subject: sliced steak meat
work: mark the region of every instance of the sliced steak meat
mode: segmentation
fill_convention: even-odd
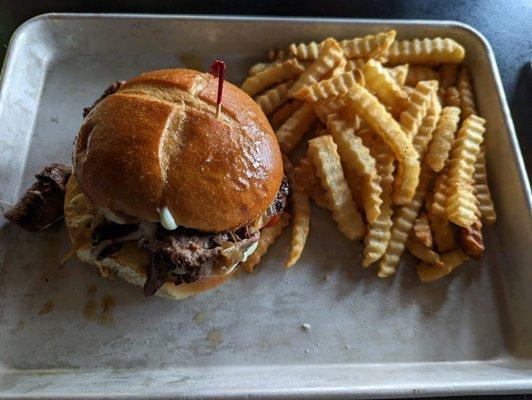
[[[110,85],[98,99],[94,102],[92,106],[84,108],[83,111],[83,118],[85,118],[92,110],[96,105],[108,96],[113,94],[117,92],[120,87],[126,82],[124,81],[116,81]]]
[[[23,228],[32,231],[39,231],[47,228],[63,217],[63,212],[64,200],[66,189],[66,184],[71,174],[71,169],[69,166],[54,163],[46,167],[39,173],[35,175],[37,180],[28,190],[20,201],[9,211],[4,215],[8,220],[19,225]]]

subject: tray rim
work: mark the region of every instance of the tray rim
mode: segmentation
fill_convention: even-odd
[[[24,35],[35,24],[60,19],[118,19],[122,20],[147,19],[202,21],[264,22],[297,23],[334,23],[368,25],[381,24],[408,26],[436,26],[460,29],[476,37],[482,45],[488,57],[490,70],[498,92],[498,103],[503,115],[526,204],[532,211],[532,194],[520,147],[493,51],[489,42],[479,31],[467,24],[454,20],[383,19],[304,17],[212,15],[194,14],[164,14],[98,13],[46,13],[34,17],[26,21],[17,28],[10,39],[0,74],[0,106],[5,99],[7,77],[14,66],[16,50]],[[211,392],[209,397],[226,398],[250,396],[274,398],[297,397],[302,395],[306,397],[341,397],[356,396],[389,397],[414,397],[432,395],[484,394],[521,393],[532,390],[532,377],[510,379],[504,378],[499,381],[495,379],[482,381],[474,380],[466,384],[460,383],[452,388],[441,382],[429,384],[422,389],[413,383],[389,385],[374,388],[350,386],[327,390],[312,388],[299,389],[294,388],[282,390],[277,389],[251,390],[247,393],[240,390],[229,390],[224,394]],[[509,359],[473,360],[471,362],[487,365],[524,360],[511,356]],[[38,373],[43,370],[20,370],[14,369],[0,372],[0,376]],[[451,362],[435,362],[443,366],[463,363],[463,361]],[[193,393],[192,398],[200,398],[208,393]],[[121,394],[116,397],[133,398],[138,397]],[[388,365],[406,365],[403,363],[389,363]],[[90,372],[86,370],[78,370],[79,373]],[[6,397],[1,392],[0,398]],[[79,398],[75,395],[67,397]],[[62,372],[74,371],[69,369]]]

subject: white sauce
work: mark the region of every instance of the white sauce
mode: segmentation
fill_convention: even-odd
[[[160,215],[160,221],[162,226],[167,230],[175,230],[178,226],[175,221],[170,211],[167,207],[163,207],[162,209],[158,209],[158,211]]]

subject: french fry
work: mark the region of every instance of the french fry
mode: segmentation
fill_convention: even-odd
[[[406,242],[406,247],[410,252],[413,255],[423,262],[429,264],[437,264],[443,268],[443,264],[440,260],[439,254],[415,239],[411,235]]]
[[[447,199],[445,207],[445,212],[449,220],[459,226],[468,227],[475,221],[478,210],[475,197],[472,191],[471,185],[474,171],[474,164],[477,156],[480,151],[480,146],[483,140],[485,119],[472,114],[463,123],[459,131],[451,152],[449,164]]]
[[[342,51],[337,42],[334,39],[330,38],[324,41],[318,57],[305,71],[298,79],[290,89],[289,96],[299,98],[299,92],[306,86],[312,85],[322,79],[325,74],[332,69],[343,57]]]
[[[327,203],[331,205],[333,217],[338,224],[339,228],[345,236],[352,240],[357,240],[363,238],[365,231],[365,226],[353,200],[343,174],[340,158],[337,151],[337,147],[330,135],[324,135],[309,141],[308,153],[316,169],[316,172],[326,192]]]
[[[293,115],[289,117],[281,127],[276,130],[276,135],[283,153],[288,155],[299,142],[303,136],[310,128],[316,119],[316,115],[312,107],[305,102]]]
[[[428,109],[432,100],[436,94],[438,82],[436,81],[421,81],[416,85],[414,93],[410,97],[410,101],[407,107],[400,115],[399,121],[402,128],[409,138],[412,139],[417,135],[419,128],[427,114]]]
[[[362,193],[362,181],[361,176],[359,176],[356,170],[351,167],[344,161],[342,161],[342,167],[345,178],[349,188],[351,192],[352,197],[357,207],[357,209],[361,214],[365,212],[363,207],[364,203]]]
[[[365,64],[362,70],[366,84],[366,88],[373,92],[381,102],[391,108],[392,114],[398,115],[409,106],[409,97],[386,69],[377,61],[373,59],[369,59]]]
[[[391,235],[390,230],[392,226],[392,198],[394,175],[394,158],[393,154],[381,139],[368,130],[362,131],[356,133],[362,137],[364,143],[369,149],[376,162],[377,171],[381,178],[380,184],[382,189],[381,196],[382,202],[379,216],[373,223],[369,224],[367,233],[364,239],[364,244],[362,266],[367,267],[379,259],[384,253],[387,247]]]
[[[289,47],[289,51],[296,57],[301,60],[316,60],[322,47],[322,43],[317,43],[313,41],[307,44],[303,43],[296,44],[292,43]]]
[[[355,71],[345,72],[337,76],[324,80],[320,81],[308,86],[306,86],[298,92],[298,98],[301,100],[317,102],[345,95],[356,82],[360,84],[360,76],[357,82],[355,75]]]
[[[427,195],[426,207],[428,215],[429,221],[433,234],[433,238],[436,249],[441,253],[456,248],[457,244],[454,238],[454,234],[450,224],[446,218],[436,214],[432,212],[431,206],[433,201],[432,196]]]
[[[449,155],[449,154],[460,119],[460,109],[456,107],[444,107],[436,128],[433,133],[433,137],[424,161],[433,171],[438,172],[442,170]]]
[[[446,89],[445,94],[444,101],[444,105],[447,107],[456,107],[461,108],[460,94],[457,88],[453,86]]]
[[[387,51],[381,55],[387,59],[389,64],[402,64],[407,63],[429,65],[437,65],[447,63],[461,63],[465,55],[465,50],[461,45],[452,39],[446,38],[438,38],[430,39],[426,38],[421,40],[419,39],[399,41],[393,42]]]
[[[429,143],[431,140],[435,129],[439,120],[441,111],[441,106],[439,102],[438,97],[434,94],[432,97],[427,113],[417,133],[413,139],[413,145],[418,155],[420,160],[423,160]]]
[[[260,62],[252,66],[249,70],[248,74],[251,76],[255,75],[258,73],[263,71],[269,67],[273,66],[274,64],[278,64],[282,61],[278,60],[276,61],[271,62],[263,63],[265,62]]]
[[[285,267],[289,268],[295,264],[299,259],[305,246],[309,231],[310,221],[309,199],[307,191],[302,187],[298,183],[294,178],[294,169],[289,159],[283,155],[283,160],[285,172],[289,180],[290,186],[290,194],[289,198],[290,202],[293,222],[291,244],[288,258],[285,263]]]
[[[280,49],[279,50],[271,49],[268,53],[268,57],[269,61],[273,62],[278,61],[283,61],[289,58],[289,54],[284,50]]]
[[[461,114],[462,120],[467,119],[470,115],[475,114],[479,114],[476,107],[474,93],[470,75],[467,67],[463,67],[460,71],[457,84],[458,90],[460,95],[461,107]]]
[[[290,100],[278,109],[271,115],[270,120],[273,129],[276,130],[291,116],[301,107],[303,103],[297,100]]]
[[[387,248],[380,261],[378,276],[382,278],[388,277],[392,275],[396,272],[408,238],[413,226],[414,222],[418,215],[425,198],[429,186],[432,178],[432,171],[424,165],[421,169],[419,183],[414,196],[410,203],[406,205],[397,207],[394,212],[393,217],[393,225],[391,229],[391,236]]]
[[[487,180],[485,153],[485,149],[482,145],[475,161],[475,170],[473,176],[475,193],[478,204],[478,208],[481,214],[483,222],[488,225],[494,224],[496,220],[496,215]]]
[[[396,33],[395,29],[390,31],[378,33],[377,35],[370,35],[360,38],[356,38],[348,40],[344,40],[340,43],[346,57],[349,58],[365,58],[378,57],[386,52],[395,40]]]
[[[398,169],[394,189],[393,197],[395,204],[401,205],[409,203],[413,196],[418,183],[420,167],[416,151],[399,124],[394,119],[385,109],[378,99],[359,85],[355,85],[348,94],[348,106],[352,108],[367,124],[374,132],[378,134],[394,154],[398,162]]]
[[[261,229],[257,248],[241,265],[245,271],[249,273],[253,272],[255,266],[259,263],[261,259],[266,253],[269,247],[274,243],[276,239],[282,232],[285,226],[289,224],[290,215],[284,211],[278,223],[272,226],[268,226]]]
[[[439,68],[440,80],[440,87],[444,89],[451,87],[456,85],[458,72],[458,68],[456,64],[444,64]]]
[[[470,226],[465,228],[457,225],[453,225],[454,233],[457,242],[461,249],[470,257],[478,261],[482,257],[484,250],[484,246],[482,234],[482,224],[479,218]]]
[[[345,67],[345,71],[347,72],[352,71],[356,69],[361,70],[363,67],[366,61],[365,59],[360,59],[356,58],[358,59],[348,59]]]
[[[288,99],[287,95],[289,89],[293,83],[293,80],[289,80],[285,82],[280,84],[265,92],[261,95],[255,98],[256,103],[260,106],[265,115],[269,115],[285,103]]]
[[[296,77],[304,72],[304,68],[297,60],[291,59],[270,66],[265,69],[246,79],[242,85],[242,89],[251,96],[253,96],[268,87],[285,81]]]
[[[405,85],[405,84],[409,69],[409,64],[402,64],[404,65],[399,65],[392,68],[387,68],[387,70],[398,85],[402,86]]]
[[[307,191],[316,204],[322,208],[331,210],[331,208],[327,202],[322,188],[319,179],[316,175],[314,166],[308,156],[301,159],[299,165],[294,170],[294,179],[297,183],[297,185]]]
[[[346,100],[342,97],[336,97],[320,101],[314,104],[314,110],[316,114],[322,123],[327,124],[327,116],[330,114],[336,114],[341,113],[344,108],[346,104]]]
[[[369,149],[364,146],[360,137],[356,136],[353,127],[345,120],[340,117],[336,114],[332,114],[328,116],[327,125],[327,129],[337,146],[340,157],[345,163],[348,169],[355,170],[357,175],[361,177],[361,185],[362,203],[367,220],[371,223],[376,220],[380,212],[380,207],[382,203],[380,196],[382,191],[380,185],[380,177],[377,172],[375,163],[375,159],[371,155]]]
[[[340,75],[345,72],[345,68],[347,64],[347,60],[343,56],[338,62],[334,68],[332,69],[327,73],[326,73],[322,79],[328,79]]]
[[[414,222],[412,230],[412,235],[413,239],[421,243],[428,248],[433,248],[433,241],[432,232],[429,223],[427,213],[422,212],[419,216]]]
[[[444,253],[440,256],[440,260],[443,264],[443,266],[439,265],[431,265],[423,263],[417,265],[416,271],[422,283],[427,283],[432,282],[449,274],[456,268],[464,262],[468,260],[468,256],[460,249],[456,249]]]
[[[439,72],[430,67],[419,65],[410,65],[409,67],[407,76],[404,84],[411,87],[415,87],[420,81],[427,81],[434,80],[438,81],[440,79]]]

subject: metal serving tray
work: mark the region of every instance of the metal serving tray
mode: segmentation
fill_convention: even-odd
[[[322,398],[386,397],[524,392],[532,390],[532,269],[530,192],[492,50],[482,35],[465,25],[446,21],[412,21],[121,15],[73,15],[50,14],[31,19],[18,29],[10,44],[0,83],[0,199],[13,203],[31,182],[33,173],[52,161],[70,162],[71,146],[82,119],[81,112],[114,80],[131,78],[142,71],[186,65],[206,70],[212,59],[221,58],[229,63],[228,79],[240,83],[248,67],[263,58],[268,49],[299,41],[335,36],[341,38],[394,28],[402,38],[448,36],[459,40],[467,49],[467,62],[472,69],[481,113],[488,121],[487,149],[491,185],[499,217],[497,224],[486,231],[487,252],[481,263],[469,262],[449,277],[430,285],[420,284],[409,259],[394,279],[377,280],[374,270],[360,268],[360,245],[349,242],[339,233],[328,213],[313,208],[310,240],[300,263],[288,271],[281,266],[288,244],[285,234],[253,275],[240,273],[233,281],[215,291],[179,302],[143,297],[140,289],[120,281],[101,280],[93,267],[72,261],[61,270],[57,263],[68,248],[64,229],[32,234],[0,221],[0,397],[67,398],[170,398],[283,398],[300,396]],[[117,303],[101,306],[110,295]],[[299,328],[304,321],[312,326],[307,332]]]

